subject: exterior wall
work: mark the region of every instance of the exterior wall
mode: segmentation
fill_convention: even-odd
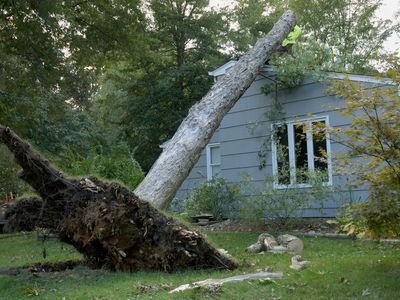
[[[224,118],[218,130],[213,137],[211,143],[220,143],[221,161],[221,177],[232,183],[243,182],[245,174],[251,176],[253,184],[258,188],[262,188],[267,176],[272,176],[272,155],[270,151],[266,156],[266,168],[259,169],[260,162],[258,152],[271,130],[271,122],[267,119],[266,112],[271,109],[272,97],[264,95],[260,88],[271,81],[260,75]],[[335,127],[346,126],[350,124],[350,119],[342,117],[336,109],[344,105],[344,101],[326,93],[326,84],[306,80],[300,87],[290,90],[280,90],[277,95],[279,100],[283,105],[284,117],[289,120],[295,118],[309,117],[310,113],[314,117],[328,116],[329,125]],[[333,173],[333,184],[336,192],[332,194],[332,200],[325,202],[322,216],[318,205],[313,209],[304,210],[304,216],[309,217],[334,216],[339,208],[350,199],[350,193],[346,186],[347,178]],[[200,184],[206,182],[206,155],[204,150],[201,157],[180,189],[176,197],[178,199],[183,199],[186,193]],[[368,195],[367,186],[351,190],[351,198],[355,201],[363,201]],[[331,144],[332,161],[333,169],[335,164],[335,155],[343,153],[346,149],[332,139]],[[371,84],[365,84],[366,89],[371,88]],[[265,73],[264,75],[272,75]]]

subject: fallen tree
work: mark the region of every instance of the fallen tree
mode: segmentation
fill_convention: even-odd
[[[205,268],[224,268],[233,269],[237,267],[236,262],[210,245],[203,236],[191,230],[184,225],[166,216],[153,207],[150,203],[158,207],[166,207],[193,166],[225,114],[245,91],[255,77],[269,55],[275,51],[294,26],[295,18],[291,12],[286,12],[267,36],[256,44],[252,51],[242,58],[223,80],[216,84],[200,103],[194,106],[167,148],[160,157],[142,183],[134,193],[115,183],[105,183],[94,177],[84,178],[80,180],[69,178],[53,167],[27,144],[8,128],[0,125],[0,142],[4,143],[14,155],[16,162],[23,168],[20,177],[33,187],[43,200],[31,200],[32,209],[39,216],[35,220],[39,226],[57,230],[61,240],[72,245],[85,256],[89,263],[95,267],[107,266],[115,270],[125,271],[148,270],[172,271],[186,267]],[[27,203],[10,211],[9,216],[17,224],[18,216],[25,212]]]
[[[65,177],[62,173],[54,168],[27,144],[8,128],[0,125],[0,139],[10,150],[14,154],[16,162],[22,167],[21,177],[36,190],[43,200],[39,219],[52,220],[46,223],[48,228],[57,230],[61,240],[72,245],[85,256],[91,266],[96,267],[106,266],[119,271],[154,270],[172,271],[185,267],[210,268],[225,268],[232,269],[236,268],[236,262],[223,254],[208,243],[203,236],[191,230],[184,225],[160,213],[147,202],[141,200],[127,189],[115,183],[107,184],[94,177],[86,178],[79,180]],[[33,202],[37,212],[37,203]],[[13,213],[18,214],[18,210]]]

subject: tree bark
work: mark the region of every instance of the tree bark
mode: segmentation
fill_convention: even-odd
[[[168,207],[179,188],[199,158],[203,149],[208,143],[224,116],[233,106],[240,97],[247,89],[256,77],[259,71],[269,56],[279,48],[282,42],[293,29],[295,25],[295,15],[290,11],[286,11],[265,38],[259,40],[253,48],[239,60],[237,64],[228,71],[224,77],[215,84],[201,101],[193,106],[173,137],[158,159],[154,164],[145,178],[135,190],[135,194],[140,198],[151,203],[158,208],[164,209]]]
[[[21,178],[31,185],[37,192],[43,200],[31,199],[19,202],[6,213],[15,228],[26,226],[26,219],[33,214],[32,220],[39,226],[49,228],[57,231],[61,240],[72,245],[85,256],[90,265],[97,268],[105,266],[115,270],[124,271],[150,270],[173,271],[187,267],[200,268],[222,268],[233,269],[238,266],[234,260],[226,256],[209,244],[203,236],[191,230],[184,225],[160,213],[147,202],[143,201],[127,189],[115,183],[107,184],[94,177],[86,178],[79,180],[65,177],[62,173],[53,167],[27,144],[8,128],[0,125],[0,142],[4,143],[14,155],[16,161],[22,168]]]

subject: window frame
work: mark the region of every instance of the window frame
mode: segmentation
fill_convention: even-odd
[[[213,173],[212,175],[213,167],[219,166],[220,168],[221,166],[221,154],[220,157],[220,163],[212,163],[211,150],[211,148],[216,148],[218,147],[221,151],[220,143],[211,143],[206,146],[206,158],[207,176],[207,181],[209,181],[213,179]]]
[[[306,133],[307,139],[307,160],[308,170],[311,172],[315,170],[314,161],[314,152],[312,128],[312,122],[324,121],[327,128],[329,127],[329,115],[323,116],[313,116],[302,118],[296,118],[271,124],[271,133],[274,129],[274,126],[285,125],[287,126],[288,137],[289,157],[290,179],[290,184],[278,184],[278,168],[277,145],[273,136],[272,141],[272,168],[274,180],[273,181],[273,185],[274,189],[299,188],[309,188],[313,185],[306,183],[295,183],[296,175],[295,143],[294,136],[294,127],[295,125],[307,123],[308,128]],[[333,185],[331,152],[331,145],[329,131],[326,134],[327,163],[328,181],[323,183],[324,185],[329,186]]]

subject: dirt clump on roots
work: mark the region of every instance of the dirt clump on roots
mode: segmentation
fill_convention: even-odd
[[[32,231],[39,227],[43,227],[50,228],[55,226],[54,224],[55,220],[47,213],[43,214],[42,208],[44,203],[39,198],[35,197],[31,197],[27,198],[22,198],[10,204],[7,204],[7,210],[6,208],[5,218],[7,222],[4,229],[5,232],[16,231]]]
[[[96,187],[97,193],[82,194],[82,201],[87,204],[77,207],[73,213],[68,212],[69,217],[60,222],[58,230],[62,241],[73,244],[79,251],[83,253],[91,266],[96,267],[106,266],[116,270],[124,271],[151,270],[173,271],[186,267],[194,267],[199,268],[216,267],[215,263],[219,261],[220,267],[234,267],[223,264],[224,258],[221,253],[211,248],[201,235],[192,231],[176,221],[161,214],[148,203],[142,201],[125,188],[117,184],[106,184],[91,176],[78,184],[87,186],[89,182],[91,190]]]

